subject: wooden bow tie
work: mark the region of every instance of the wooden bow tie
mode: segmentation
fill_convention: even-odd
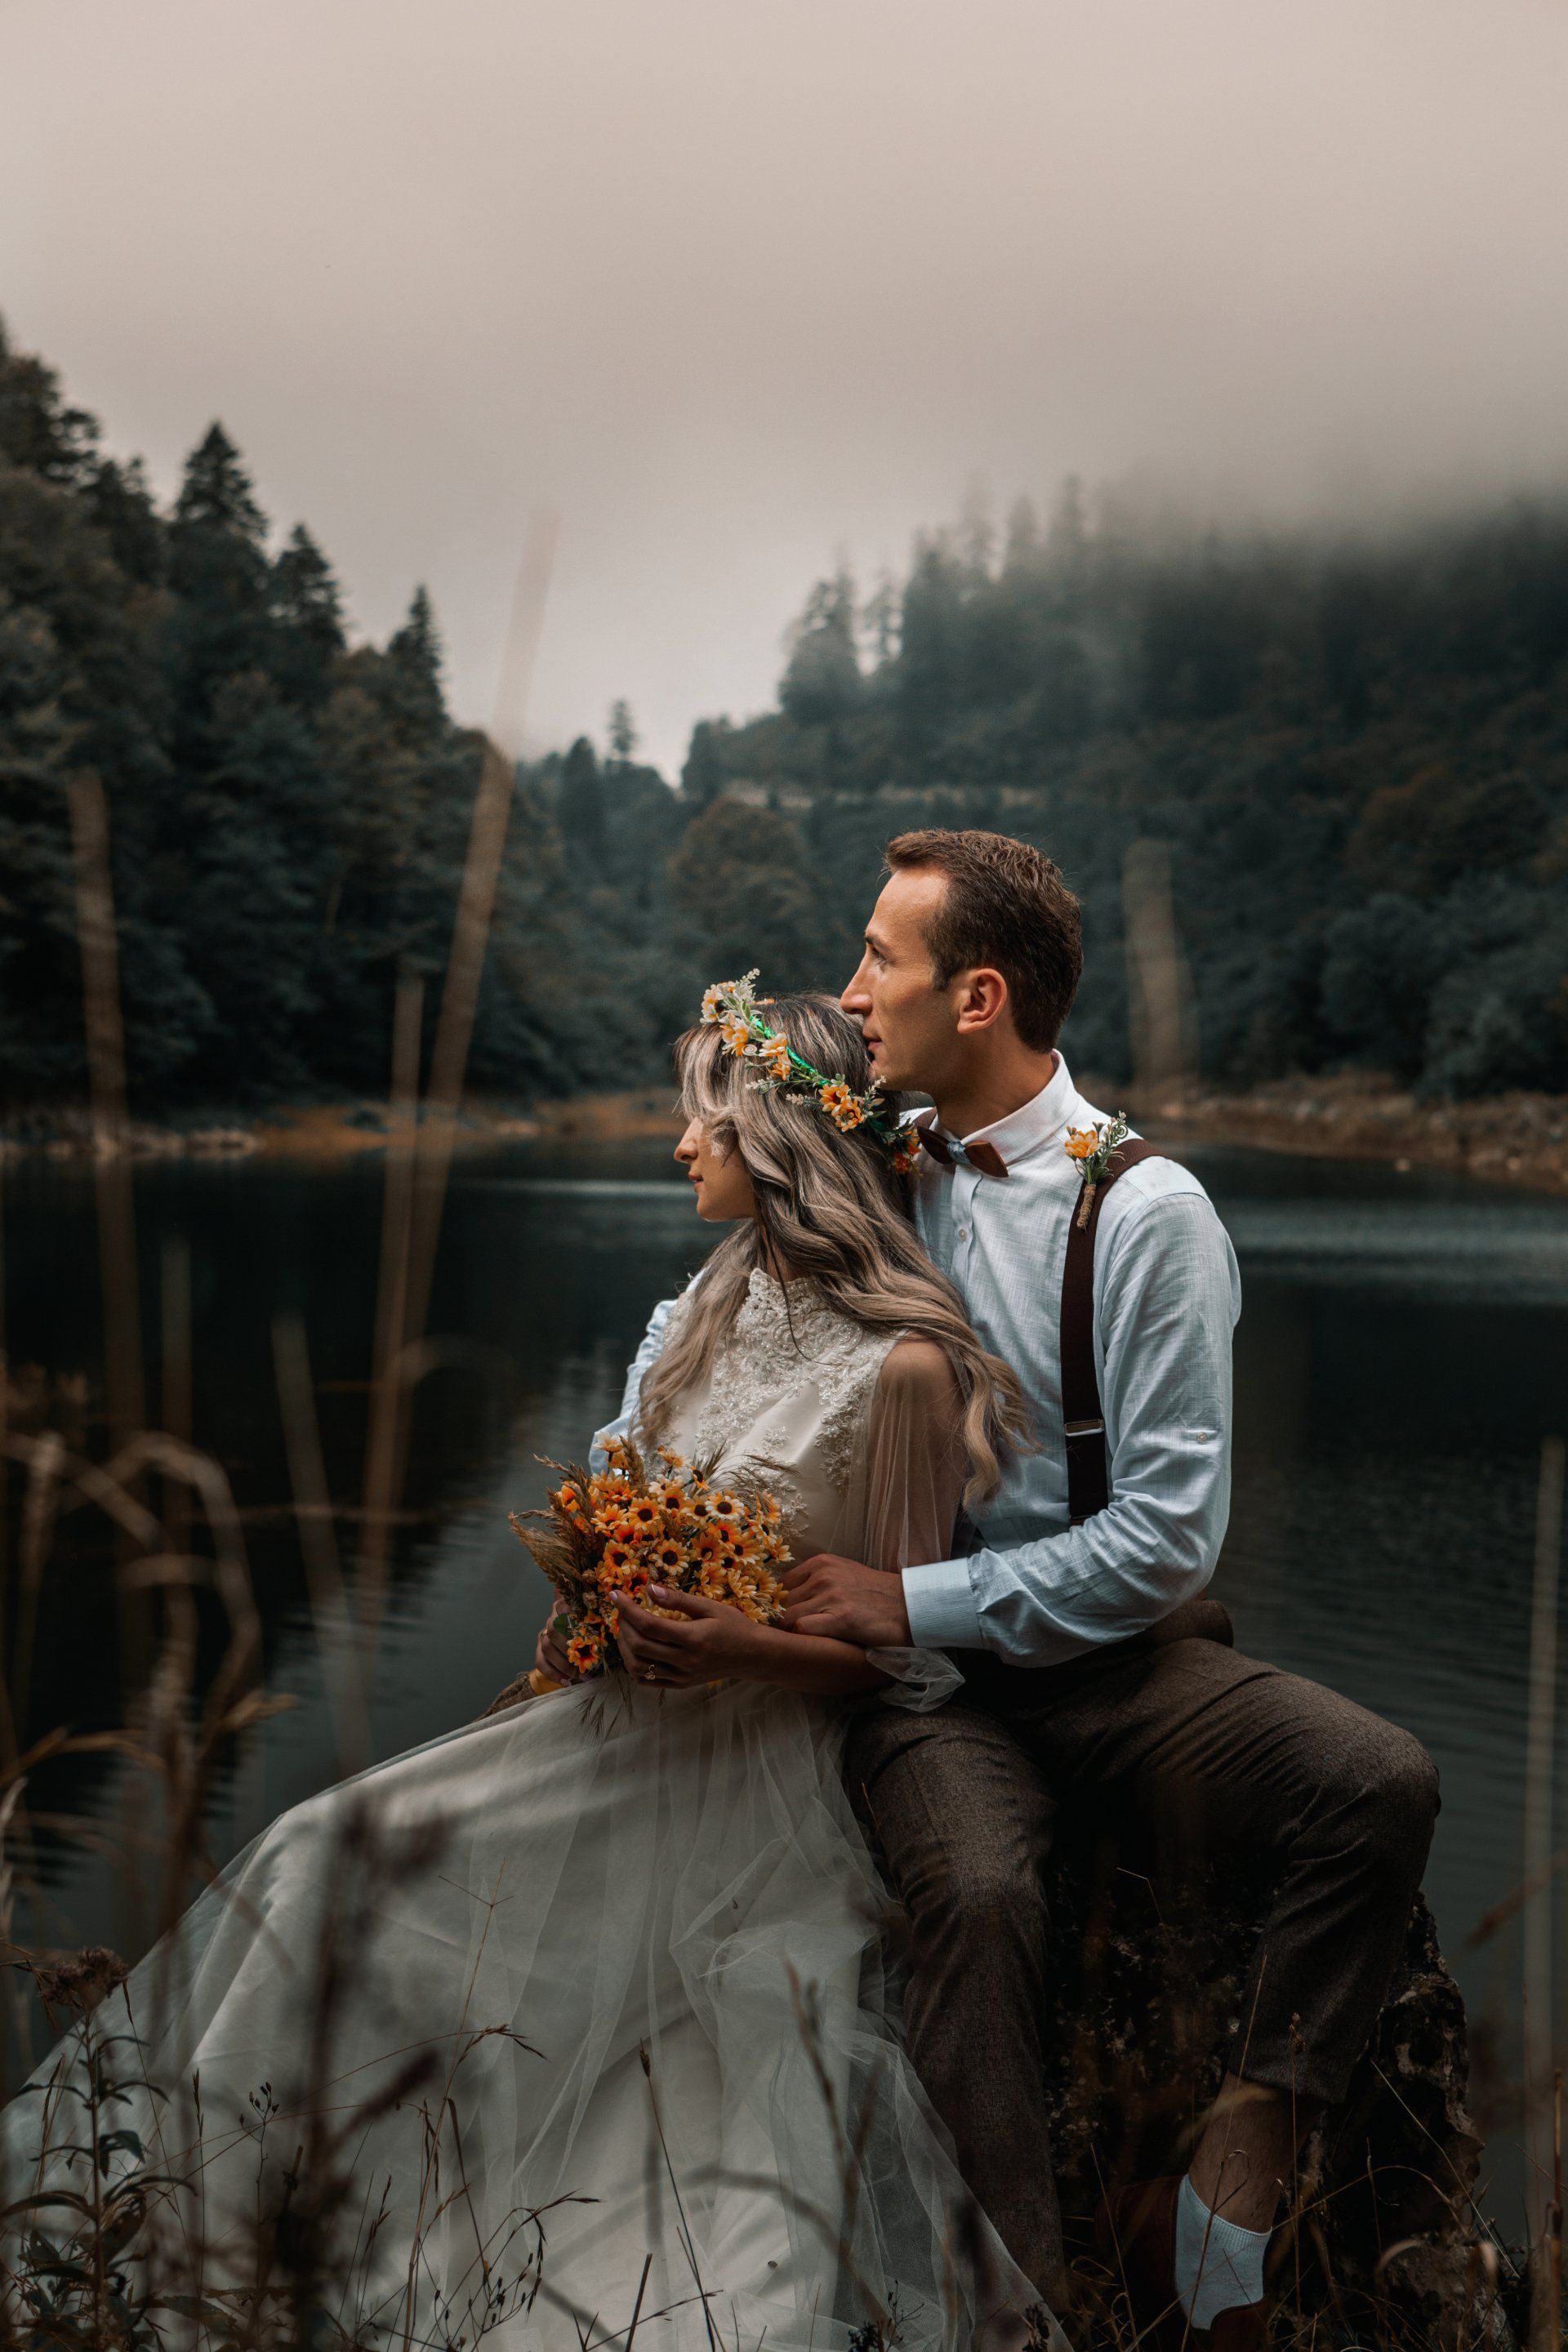
[[[984,1175],[995,1178],[1005,1178],[1008,1172],[1006,1163],[995,1147],[984,1141],[962,1147],[964,1162]],[[952,1151],[946,1140],[927,1128],[920,1130],[922,1148],[942,1165],[951,1169],[957,1163]]]

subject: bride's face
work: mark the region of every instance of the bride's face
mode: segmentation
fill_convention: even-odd
[[[755,1216],[755,1202],[751,1181],[738,1147],[731,1143],[727,1149],[715,1143],[701,1120],[691,1119],[674,1151],[693,1186],[699,1215],[706,1221],[729,1222]]]

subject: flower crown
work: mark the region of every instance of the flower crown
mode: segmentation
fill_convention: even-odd
[[[919,1161],[921,1150],[919,1129],[901,1124],[886,1108],[879,1081],[858,1095],[841,1074],[830,1079],[802,1055],[764,1018],[761,1008],[773,1000],[757,1000],[753,986],[759,972],[755,968],[738,980],[715,983],[703,994],[701,1023],[717,1027],[725,1050],[760,1073],[754,1082],[759,1090],[783,1089],[803,1098],[814,1097],[824,1113],[841,1132],[863,1129],[888,1151],[895,1173],[909,1174]]]

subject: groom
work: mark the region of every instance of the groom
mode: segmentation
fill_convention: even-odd
[[[843,1007],[861,1019],[875,1073],[889,1087],[930,1095],[916,1210],[921,1236],[988,1346],[1017,1370],[1032,1408],[1040,1450],[1013,1461],[963,1556],[889,1575],[825,1554],[791,1570],[789,1625],[878,1647],[912,1644],[956,1651],[966,1686],[933,1714],[868,1707],[853,1725],[846,1767],[910,1916],[912,1950],[906,2011],[910,2053],[976,2196],[1026,2272],[1055,2300],[1064,2294],[1062,2244],[1042,2080],[1042,2023],[1052,1998],[1052,1948],[1040,1877],[1058,1801],[1100,1801],[1133,1832],[1219,1866],[1267,1864],[1274,1891],[1221,2093],[1184,2178],[1120,2191],[1101,2221],[1147,2340],[1243,2352],[1265,2340],[1264,2258],[1299,2141],[1321,2108],[1338,2102],[1378,2016],[1425,1863],[1437,1803],[1435,1769],[1415,1739],[1323,1688],[1183,1631],[1213,1572],[1229,1514],[1230,1350],[1240,1291],[1228,1239],[1197,1179],[1142,1144],[1106,1169],[1063,1296],[1082,1172],[1068,1134],[1105,1121],[1078,1093],[1055,1044],[1082,970],[1078,906],[1053,864],[1028,845],[987,832],[922,831],[899,836]],[[1073,1393],[1064,1429],[1063,1331]]]

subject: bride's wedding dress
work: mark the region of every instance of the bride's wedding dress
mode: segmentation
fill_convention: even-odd
[[[320,1795],[276,1821],[89,2021],[103,2079],[151,2081],[106,2110],[100,2130],[124,2132],[109,2168],[174,2175],[163,2226],[204,2245],[205,2291],[244,2283],[261,2259],[316,2262],[324,2303],[356,2339],[450,2344],[492,2326],[498,2344],[553,2351],[639,2340],[677,2352],[826,2352],[894,2312],[902,2346],[964,2348],[994,2310],[1035,2297],[967,2197],[891,2025],[878,1959],[879,1882],[839,1778],[842,1706],[752,1684],[662,1693],[615,1676],[509,1707]],[[684,1399],[668,1443],[769,1486],[784,1507],[795,1557],[830,1548],[890,1568],[947,1549],[961,1485],[951,1375],[931,1344],[874,1337],[832,1310],[814,1286],[756,1275],[708,1382]],[[68,2042],[0,2120],[7,2199],[63,2178],[58,2148],[85,2137],[80,2041]],[[932,1704],[955,1679],[942,1660],[889,1652],[890,1703]],[[266,2217],[289,2202],[295,2236],[279,2238]]]

